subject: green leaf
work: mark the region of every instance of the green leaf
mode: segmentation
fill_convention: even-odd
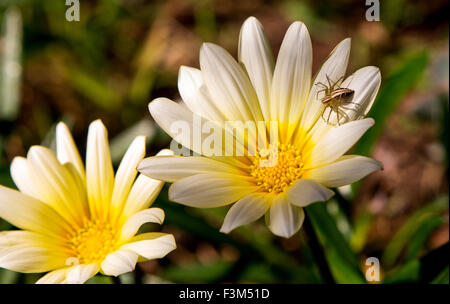
[[[365,284],[366,282],[359,269],[355,269],[354,265],[345,260],[344,256],[339,253],[335,248],[331,247],[332,248],[327,248],[325,253],[331,272],[337,283],[342,284]]]
[[[73,67],[66,73],[68,78],[75,90],[95,104],[100,107],[104,110],[111,111],[116,109],[119,107],[121,100],[117,93],[108,86],[106,82],[99,79],[95,77],[91,74],[79,68]]]
[[[86,284],[112,284],[111,277],[99,274],[95,276],[86,281],[85,285]]]
[[[266,236],[264,234],[253,231],[252,227],[241,227],[231,234],[226,234],[219,232],[218,227],[213,227],[204,219],[200,215],[207,210],[198,209],[190,210],[181,205],[169,202],[167,198],[167,191],[165,188],[159,196],[154,206],[160,206],[164,209],[166,216],[165,225],[174,225],[197,238],[210,242],[214,246],[222,246],[226,244],[230,245],[239,251],[240,255],[240,259],[245,259],[254,263],[259,262],[263,262],[272,267],[276,276],[286,282],[309,283],[321,283],[320,278],[316,276],[315,269],[316,268],[300,265],[298,261],[273,243],[272,235],[268,232]],[[220,208],[215,208],[210,211],[221,212]],[[244,267],[240,271],[245,271]],[[235,276],[239,278],[240,274]]]
[[[431,283],[436,281],[445,282],[446,269],[448,270],[448,258],[450,245],[447,243],[436,249],[428,253],[421,258],[410,261],[403,265],[392,270],[387,273],[383,283],[387,284],[398,283]],[[447,283],[448,281],[448,272],[447,273]]]
[[[370,232],[371,227],[374,219],[373,215],[369,213],[365,213],[357,217],[354,224],[353,231],[350,241],[351,248],[356,252],[360,252],[363,248],[366,242],[366,240]]]
[[[382,283],[386,284],[407,283],[418,282],[420,277],[420,267],[421,265],[419,260],[413,260],[402,267],[391,277],[386,278]]]
[[[6,187],[13,188],[15,189],[15,186],[10,176],[10,172],[9,168],[5,167],[4,167],[0,165],[0,185],[2,185]]]
[[[5,269],[0,269],[0,284],[13,284],[17,282],[19,275],[19,273],[15,272]]]
[[[245,239],[247,243],[259,253],[264,261],[269,265],[277,268],[282,272],[284,272],[287,280],[288,278],[290,282],[301,283],[321,283],[322,281],[317,271],[315,273],[315,264],[311,263],[313,267],[305,263],[306,261],[299,264],[296,259],[274,243],[272,235],[263,234],[261,231],[256,231],[251,227],[246,227],[242,227],[236,230],[235,235],[238,235],[240,231],[239,238]],[[301,248],[304,254],[309,254],[309,249],[303,240],[302,244],[305,244],[305,248]]]
[[[205,1],[196,1],[194,6],[194,10],[195,24],[196,32],[198,33],[202,40],[211,40],[217,33],[217,27],[215,13],[213,7],[213,1],[209,0]]]
[[[324,203],[315,203],[305,208],[306,210],[307,216],[309,216],[315,230],[324,248],[329,267],[330,267],[334,277],[338,283],[364,283],[365,281],[357,260],[357,258],[349,245],[347,241],[339,231],[333,219],[327,211]]]
[[[10,230],[12,226],[7,222],[4,220],[0,218],[0,231],[3,231]]]
[[[426,242],[433,231],[440,226],[445,222],[444,218],[440,216],[433,216],[423,221],[423,222],[417,230],[417,232],[411,239],[409,243],[408,248],[406,255],[406,261],[412,260],[417,257],[421,249]]]
[[[197,263],[186,267],[172,266],[167,267],[164,272],[163,276],[164,278],[177,283],[206,283],[215,282],[226,274],[232,266],[233,263],[225,261],[219,260],[212,263],[204,264]]]
[[[431,217],[441,214],[444,211],[448,209],[448,197],[444,196],[444,197],[439,198],[412,214],[399,230],[395,234],[387,246],[383,254],[382,259],[383,265],[385,268],[389,268],[393,267],[401,253],[408,244],[424,222]]]
[[[449,266],[448,266],[430,283],[435,284],[449,284]]]
[[[413,87],[421,77],[424,71],[428,61],[428,53],[422,52],[409,58],[400,65],[383,83],[371,110],[368,115],[376,120],[376,124],[370,129],[365,134],[358,143],[355,149],[356,154],[365,155],[369,155],[375,143],[384,129],[388,117],[395,109],[402,99]]]
[[[245,283],[247,282],[254,283],[263,283],[270,284],[277,283],[278,279],[276,275],[272,270],[270,266],[265,263],[250,263],[241,274],[241,281]]]

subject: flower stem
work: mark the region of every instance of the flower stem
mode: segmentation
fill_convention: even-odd
[[[134,275],[135,284],[142,284],[143,280],[142,279],[143,275],[143,271],[139,266],[139,264],[137,264],[135,268]]]
[[[117,276],[111,276],[111,277],[113,284],[122,284],[121,281],[121,279]]]
[[[311,222],[308,216],[306,216],[304,222],[303,227],[305,232],[307,236],[308,243],[312,251],[314,258],[315,259],[321,275],[323,279],[326,284],[334,284],[336,283],[332,275],[327,261],[325,257],[323,249],[318,239],[317,235]]]

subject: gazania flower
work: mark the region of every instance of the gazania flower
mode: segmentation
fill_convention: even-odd
[[[203,44],[200,53],[200,70],[188,67],[180,67],[178,86],[184,105],[162,98],[157,99],[149,104],[150,113],[159,125],[179,143],[195,152],[198,156],[158,156],[144,159],[137,169],[147,176],[173,183],[169,191],[169,198],[176,202],[195,207],[217,207],[234,203],[226,215],[221,231],[226,233],[239,226],[252,222],[265,215],[270,230],[277,235],[289,238],[300,229],[305,215],[302,208],[312,203],[327,200],[334,194],[329,188],[350,184],[381,168],[381,163],[369,158],[355,155],[344,155],[374,123],[374,119],[364,118],[372,105],[380,85],[381,77],[378,68],[370,66],[358,70],[352,75],[344,79],[350,52],[350,39],[345,39],[333,50],[316,75],[312,79],[312,45],[307,29],[303,23],[295,22],[289,28],[282,43],[276,63],[272,59],[271,50],[261,24],[253,16],[244,23],[240,33],[238,63],[222,47],[209,43]],[[253,147],[247,136],[234,136],[235,146],[258,151],[255,155],[235,156],[206,155],[194,139],[194,114],[201,116],[201,122],[214,121],[224,134],[231,132],[227,121],[256,122],[263,121],[268,133],[272,122],[278,125],[278,142],[271,146],[268,138],[265,147],[275,148],[279,155],[274,165],[261,165],[268,155]],[[347,88],[354,91],[345,98],[345,106],[339,107],[339,119],[336,112],[326,108],[322,100],[327,93],[322,89],[336,83],[334,89]],[[191,126],[191,132],[179,132],[174,124],[182,121]],[[257,138],[265,138],[259,133]]]
[[[27,158],[17,157],[13,160],[11,167],[12,178],[21,192],[0,186],[0,217],[22,230],[6,231],[0,232],[0,267],[19,272],[32,273],[48,272],[37,283],[83,283],[100,271],[104,274],[116,276],[133,270],[138,260],[161,258],[177,247],[172,234],[158,233],[144,233],[135,235],[142,224],[147,222],[162,223],[164,218],[164,211],[158,208],[147,209],[154,200],[163,186],[163,182],[141,175],[135,180],[137,173],[136,166],[145,154],[145,137],[136,137],[121,162],[115,177],[111,161],[106,129],[100,120],[96,120],[90,125],[87,144],[86,172],[69,130],[65,124],[59,122],[56,132],[57,155],[45,147],[35,145],[29,150]],[[171,153],[167,149],[159,153],[164,156]]]

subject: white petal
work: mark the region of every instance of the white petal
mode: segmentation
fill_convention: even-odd
[[[381,75],[379,69],[373,66],[368,66],[358,70],[352,75],[347,78],[342,84],[342,87],[345,87],[354,90],[354,94],[349,98],[348,102],[356,103],[358,105],[348,105],[349,108],[354,108],[355,110],[344,110],[351,120],[359,119],[364,117],[368,113],[372,106],[379,89],[381,82]]]
[[[70,231],[70,227],[65,220],[50,207],[40,201],[19,192],[0,185],[0,217],[17,227],[23,229],[45,234],[57,238],[64,236]]]
[[[220,231],[224,233],[228,233],[232,230],[238,227],[255,221],[264,215],[267,210],[268,210],[270,202],[270,196],[264,193],[255,193],[247,196],[237,202],[231,207],[226,216],[223,224]]]
[[[123,158],[117,171],[114,184],[114,188],[111,202],[113,207],[112,211],[116,212],[120,212],[127,198],[134,181],[137,174],[137,170],[136,169],[138,164],[142,159],[145,155],[145,136],[136,137],[128,149]]]
[[[93,216],[102,217],[108,213],[110,205],[112,192],[114,184],[114,174],[110,155],[107,131],[105,127],[99,119],[90,124],[88,133],[86,163],[86,172],[87,190],[90,210]]]
[[[347,155],[340,158],[335,162],[331,164],[313,169],[306,173],[306,178],[313,179],[328,187],[338,187],[350,184],[377,170],[382,169],[382,164],[375,160],[367,157],[351,155]]]
[[[305,106],[310,88],[312,63],[312,46],[310,37],[306,27],[302,22],[294,22],[289,28],[283,40],[278,56],[273,79],[271,100],[272,104],[273,112],[279,115],[271,117],[276,117],[283,122],[289,122],[289,125],[296,126]],[[290,130],[295,130],[291,126]]]
[[[104,274],[108,275],[117,276],[127,272],[133,271],[135,267],[138,257],[136,253],[126,250],[118,250],[106,256],[105,260],[101,263],[101,268]]]
[[[36,283],[37,284],[60,284],[64,283],[68,269],[69,268],[62,268],[64,269],[60,269],[52,271],[48,273],[39,279]]]
[[[229,53],[219,46],[210,43],[206,43],[202,45],[200,52],[200,65],[204,80],[212,96],[212,100],[216,103],[217,108],[222,110],[227,120],[254,121],[262,121],[262,116],[256,95],[248,77],[242,69]]]
[[[175,240],[173,235],[169,234],[157,233],[146,233],[138,236],[139,241],[129,243],[122,246],[121,249],[129,250],[147,259],[154,259],[161,258],[165,256],[170,252],[176,248]]]
[[[63,165],[67,171],[68,175],[72,177],[74,184],[74,186],[77,190],[74,192],[78,192],[80,197],[79,200],[85,210],[84,214],[88,214],[88,205],[86,187],[86,183],[79,174],[77,170],[73,164],[71,163],[66,163]]]
[[[331,82],[335,82],[345,75],[349,59],[351,40],[347,38],[337,45],[321,68],[314,80],[310,91],[308,100],[301,121],[301,127],[306,130],[310,129],[315,122],[327,124],[323,120],[319,118],[322,115],[324,107],[320,99],[324,94],[322,91],[317,97],[317,92],[322,89],[321,87],[316,84],[321,83],[328,85],[327,75]]]
[[[299,207],[305,207],[312,203],[322,201],[326,201],[330,199],[335,193],[317,182],[313,180],[309,179],[300,179],[291,186],[286,192],[287,197],[291,203]]]
[[[70,284],[82,284],[97,274],[99,270],[99,268],[97,264],[82,264],[73,267],[68,270],[66,274],[66,278],[65,283]]]
[[[83,181],[85,180],[85,172],[82,160],[79,153],[69,129],[64,123],[60,122],[56,128],[56,141],[57,157],[60,163],[64,164],[69,162],[73,164]]]
[[[131,189],[126,202],[124,208],[122,212],[122,218],[127,219],[134,214],[139,211],[148,208],[154,201],[158,195],[164,184],[162,181],[150,178],[144,175],[140,174]],[[156,155],[163,156],[173,155],[172,151],[167,149],[163,149]]]
[[[65,239],[60,239],[56,238],[40,233],[30,231],[22,230],[12,230],[10,231],[4,231],[0,232],[0,248],[4,248],[19,245],[28,245],[38,247],[46,248],[52,251],[58,251],[63,252],[67,244]]]
[[[83,284],[89,279],[97,274],[99,270],[98,264],[83,264],[64,268],[52,271],[48,273],[37,281],[36,284]]]
[[[195,114],[185,107],[166,98],[158,98],[149,103],[149,110],[152,116],[159,126],[176,141],[185,147],[201,155],[201,146],[194,145],[193,133],[197,131],[193,126],[198,124],[200,131],[206,120]],[[203,142],[203,138],[201,138],[201,142]]]
[[[0,247],[0,268],[3,268],[18,272],[30,273],[39,272],[44,272],[56,269],[65,266],[65,262],[68,257],[62,252],[54,251],[49,248],[41,247],[35,244],[29,243],[23,243],[5,247]]]
[[[123,218],[127,218],[133,214],[143,209],[147,208],[151,205],[158,195],[164,184],[164,182],[158,180],[152,179],[141,174],[136,180],[131,190],[126,203],[125,204],[123,212],[122,211]]]
[[[186,134],[186,138],[182,138],[178,135],[177,130],[174,130],[173,125],[178,122],[186,122],[189,128],[191,133],[193,128],[192,125],[193,125],[194,113],[185,107],[169,99],[165,98],[158,98],[149,103],[148,107],[150,113],[158,125],[168,134],[173,138],[177,138],[179,143],[188,148],[192,150],[192,143],[190,134]]]
[[[354,93],[342,100],[342,104],[339,108],[341,113],[339,115],[339,124],[337,121],[337,113],[328,108],[322,113],[330,125],[341,125],[349,121],[360,119],[364,117],[369,111],[374,101],[381,82],[381,75],[378,68],[372,66],[368,66],[360,69],[343,81],[341,85],[342,88],[348,88],[354,91]],[[325,125],[322,120],[321,125]]]
[[[274,67],[274,62],[273,57],[269,43],[261,23],[254,17],[249,17],[242,26],[239,41],[239,61],[243,63],[257,95],[259,103],[263,116],[266,121],[270,121],[270,92],[272,84],[272,80]]]
[[[196,113],[210,120],[220,122],[225,120],[223,115],[220,109],[216,107],[209,94],[203,80],[201,71],[192,67],[181,66],[179,71],[178,82],[178,88],[182,98],[185,103],[193,113]]]
[[[208,208],[223,206],[232,203],[253,192],[255,192],[258,188],[252,183],[238,176],[220,174],[199,174],[180,179],[169,187],[169,199],[182,204],[195,207]]]
[[[299,230],[303,223],[305,215],[303,209],[293,205],[290,203],[285,195],[278,195],[274,200],[271,205],[270,209],[269,224],[270,229],[275,235],[283,237],[288,238],[295,234]]]
[[[174,182],[182,178],[201,173],[216,173],[218,172],[230,174],[243,174],[240,170],[235,167],[229,165],[206,157],[199,157],[195,156],[189,157],[172,156],[166,157],[159,157],[150,157],[145,159],[140,162],[138,169],[141,173],[153,178],[169,182]]]
[[[149,208],[151,209],[146,209],[139,212],[130,217],[126,222],[123,227],[121,233],[120,240],[127,240],[135,235],[139,229],[142,224],[150,222],[155,223],[162,224],[164,220],[164,211],[159,208]]]
[[[353,146],[370,127],[374,125],[374,120],[370,118],[360,120],[352,121],[340,126],[333,128],[321,138],[319,142],[315,145],[310,154],[310,161],[308,165],[311,168],[333,162],[340,157]]]
[[[53,207],[59,213],[68,221],[73,224],[76,223],[81,224],[81,218],[85,215],[86,205],[85,193],[80,191],[84,190],[79,188],[76,181],[66,167],[60,164],[53,152],[46,148],[41,146],[32,146],[27,155],[29,173],[21,178],[29,179],[35,188],[34,193],[37,193],[37,198]]]
[[[10,168],[11,176],[18,189],[23,193],[35,198],[38,199],[40,198],[39,192],[36,188],[31,179],[30,180],[31,167],[28,163],[27,159],[23,157],[15,157],[12,162]]]
[[[224,132],[221,126],[214,122],[206,119],[191,112],[189,109],[166,98],[158,98],[149,103],[149,110],[152,116],[159,126],[177,142],[183,146],[199,154],[202,154],[202,145],[210,134],[202,132],[204,127],[216,127],[219,132]],[[235,140],[236,150],[240,150],[245,151],[245,147],[241,141]],[[234,155],[233,153],[229,154],[223,149],[233,149],[233,145],[227,144],[224,145],[221,155]],[[194,133],[200,135],[197,141],[194,141]],[[234,160],[234,164],[238,162],[235,158],[225,157]],[[222,133],[223,138],[227,138],[224,133]]]

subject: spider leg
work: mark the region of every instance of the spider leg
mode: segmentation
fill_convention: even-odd
[[[324,122],[328,122],[327,121],[325,118],[325,113],[327,109],[328,107],[329,109],[329,105],[326,105],[323,110],[321,116]],[[330,111],[331,113],[331,109],[330,107]]]
[[[348,119],[350,119],[350,116],[349,118],[348,114],[341,110],[341,115]]]
[[[332,88],[332,85],[329,77],[326,73],[326,78],[328,82],[330,88]]]
[[[339,111],[340,113],[339,108],[337,108],[336,112],[337,118],[337,122],[338,126],[340,126],[340,122]]]
[[[317,82],[317,83],[314,84],[316,85],[320,85],[324,87],[327,87],[326,84],[325,84],[321,82]]]
[[[342,117],[343,116],[348,122],[350,120],[349,116],[343,111],[342,110],[338,110]]]
[[[331,90],[333,91],[335,88],[340,79],[337,80],[331,84]]]
[[[325,112],[326,110],[326,106],[322,112],[321,117],[324,121],[325,123],[326,121],[324,117]]]
[[[327,88],[323,88],[325,89],[318,90],[316,93],[316,99],[318,99],[318,97],[319,93],[320,93],[327,90]]]
[[[341,77],[331,84],[330,85],[330,90],[332,91],[337,87],[339,88],[340,87],[339,84],[341,80],[342,80],[344,76]]]
[[[353,107],[349,107],[343,106],[345,105],[354,104],[356,105],[356,103],[351,102],[347,102],[347,103],[339,103],[341,108],[341,109],[352,110],[356,112],[356,109],[354,109],[358,107],[352,108]],[[340,96],[339,101],[340,102],[341,102],[341,97],[343,96]],[[341,104],[345,104],[343,105]],[[358,105],[359,107],[359,104]]]
[[[336,80],[335,85],[339,83],[344,80],[344,75],[342,76],[338,79]]]
[[[340,106],[341,108],[342,109],[355,111],[356,113],[357,110],[358,109],[345,107],[344,106]]]
[[[347,102],[344,104],[353,104],[357,106],[358,107],[362,106],[358,103],[352,102]]]
[[[332,111],[331,107],[330,109],[327,120],[327,125],[329,122],[329,121]]]
[[[325,89],[329,89],[328,88],[325,84],[321,82],[317,82],[316,84],[315,82],[315,85],[320,87],[320,86]]]
[[[347,86],[348,88],[351,84],[354,78],[354,74],[353,74],[349,76],[350,80],[348,86]]]
[[[337,116],[337,120],[339,127],[341,124],[340,125],[340,120],[341,118],[339,116],[340,113],[342,117],[342,115],[343,111],[341,110],[340,110],[339,106],[341,105],[342,101],[342,95],[340,95],[339,98],[339,100],[336,107]]]

